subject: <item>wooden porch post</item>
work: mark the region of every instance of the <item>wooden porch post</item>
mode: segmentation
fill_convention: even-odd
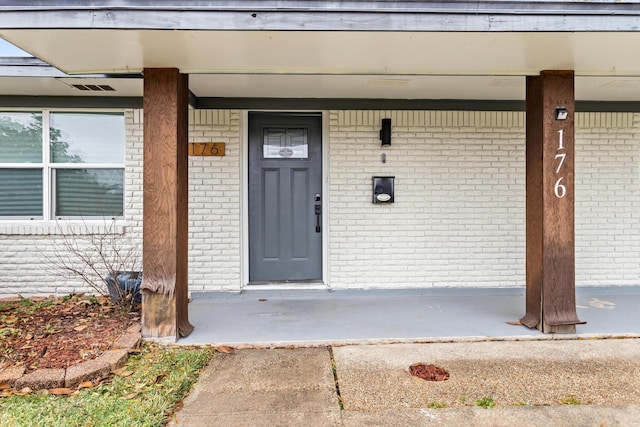
[[[531,328],[536,328],[546,333],[575,333],[575,325],[582,323],[577,317],[575,301],[574,197],[574,128],[575,108],[573,71],[544,71],[538,76],[528,76],[526,91],[526,313],[520,322]],[[557,113],[566,108],[567,118],[557,117]]]
[[[188,335],[194,328],[188,321],[188,284],[187,280],[188,264],[188,129],[188,75],[182,74],[176,69],[144,69],[144,143],[143,242],[142,333],[145,337],[172,337],[177,338]]]

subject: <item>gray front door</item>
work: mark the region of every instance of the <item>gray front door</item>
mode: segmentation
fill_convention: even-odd
[[[321,136],[322,118],[317,114],[249,113],[249,282],[299,281],[322,280],[322,161]]]

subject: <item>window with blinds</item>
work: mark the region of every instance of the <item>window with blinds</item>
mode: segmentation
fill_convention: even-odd
[[[7,217],[13,217],[29,219],[41,219],[43,216],[43,173],[42,169],[13,168],[9,169],[0,169],[0,218]]]
[[[37,112],[0,112],[0,219],[104,218],[118,218],[124,216],[124,117],[122,113],[86,113],[41,111]]]

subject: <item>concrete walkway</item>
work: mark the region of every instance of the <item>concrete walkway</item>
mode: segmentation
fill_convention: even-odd
[[[640,339],[609,339],[603,340],[504,341],[418,344],[390,344],[284,349],[256,349],[238,350],[232,354],[217,354],[202,375],[196,386],[170,424],[174,426],[455,426],[640,426]],[[450,378],[443,382],[430,382],[411,376],[407,367],[416,362],[431,363],[448,370]],[[495,403],[495,407],[486,409],[476,405],[479,400]]]
[[[506,324],[521,318],[524,308],[524,289],[452,289],[401,291],[254,291],[238,294],[227,293],[195,295],[190,307],[190,317],[196,328],[193,334],[178,344],[225,344],[241,348],[230,354],[217,353],[170,425],[181,426],[505,426],[640,426],[640,339],[628,337],[640,337],[640,287],[616,288],[577,288],[577,315],[588,324],[579,326],[575,335],[545,335],[521,326]],[[444,382],[428,382],[408,374],[409,365],[419,363],[435,364],[449,371],[451,378]],[[483,400],[497,406],[486,409],[475,404]]]

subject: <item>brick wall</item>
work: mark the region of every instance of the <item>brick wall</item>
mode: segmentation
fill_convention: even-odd
[[[474,286],[524,286],[525,244],[525,143],[524,112],[330,111],[329,116],[329,281],[332,288]],[[576,285],[640,285],[640,113],[578,113],[576,127]],[[191,291],[240,289],[241,265],[241,165],[242,127],[240,111],[223,110],[191,110],[189,134],[190,142],[226,142],[225,157],[190,157],[190,193],[189,278]],[[55,277],[42,261],[64,232],[54,222],[0,222],[0,294],[70,293],[86,290],[80,281]],[[136,248],[141,248],[142,192],[142,110],[126,111],[126,217],[115,229]],[[395,175],[396,201],[393,205],[372,205],[372,175]],[[378,136],[381,117],[392,118],[392,146],[381,148]],[[88,224],[89,231],[103,231],[105,224]],[[386,163],[380,162],[383,152],[387,157]]]
[[[189,142],[225,142],[225,156],[190,156],[189,161],[189,291],[226,290],[240,290],[241,244],[240,230],[241,218],[240,205],[241,189],[240,168],[240,115],[238,111],[220,110],[189,110]],[[142,225],[142,110],[135,110],[136,119],[132,125],[131,151],[135,153],[137,157],[131,161],[131,190],[128,194],[133,208],[128,210],[132,221],[137,225],[130,232],[141,233]]]
[[[463,286],[525,286],[525,143],[524,112],[475,112],[333,111],[330,115],[330,211],[331,245],[330,256],[331,286],[335,288]],[[576,125],[575,196],[576,236],[576,285],[640,285],[640,115],[629,113],[578,113]],[[371,175],[392,175],[396,177],[396,202],[392,205],[371,205]],[[378,133],[382,117],[392,118],[393,138],[391,147],[381,148]],[[387,161],[384,165],[379,158],[386,153]]]
[[[240,202],[241,198],[240,151],[240,113],[236,111],[190,110],[190,121],[189,136],[190,142],[226,142],[226,152],[224,157],[190,157],[189,195],[190,211],[189,238],[189,289],[193,291],[214,290],[240,290],[241,256],[241,217]]]
[[[575,185],[576,285],[640,285],[640,114],[622,113],[585,113],[577,115],[576,130]]]
[[[240,290],[240,114],[236,111],[191,111],[189,113],[189,138],[191,142],[226,142],[226,153],[225,157],[189,157],[190,174],[189,193],[190,202],[189,269],[190,290],[194,291],[227,289]],[[65,294],[73,292],[92,292],[77,278],[62,278],[54,273],[45,260],[60,251],[63,234],[68,234],[69,226],[84,236],[93,233],[102,233],[109,225],[100,221],[80,223],[71,221],[57,222],[2,221],[0,225],[0,295]],[[125,220],[117,223],[115,230],[121,237],[121,245],[126,248],[131,247],[141,252],[142,236],[143,110],[130,110],[125,112],[126,132],[125,167]]]
[[[108,221],[22,221],[0,221],[0,290],[0,294],[29,296],[35,294],[62,294],[94,291],[75,277],[63,277],[56,273],[50,261],[58,256],[72,258],[65,250],[64,237],[74,233],[80,234],[78,239],[71,239],[79,244],[79,249],[89,246],[86,240],[113,230],[120,240],[118,247],[122,250],[136,252],[140,260],[141,235],[142,193],[142,110],[130,111],[125,111],[125,219],[114,224]]]
[[[467,286],[516,286],[524,284],[524,199],[524,113],[472,112],[335,111],[330,113],[330,212],[331,246],[330,256],[331,286],[337,288]],[[395,175],[395,203],[388,205],[371,204],[372,175]],[[380,147],[378,132],[383,116],[392,119],[392,147]],[[386,153],[387,163],[381,163],[381,153]]]

